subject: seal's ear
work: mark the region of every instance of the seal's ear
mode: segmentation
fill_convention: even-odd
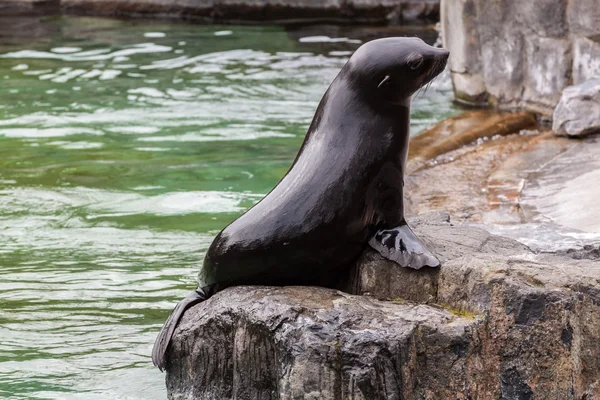
[[[417,53],[413,53],[409,54],[406,60],[406,61],[408,65],[412,70],[416,70],[420,68],[423,63],[423,57],[421,54]]]
[[[385,85],[387,83],[391,80],[391,77],[388,75],[386,75],[378,85],[377,87],[378,89]]]

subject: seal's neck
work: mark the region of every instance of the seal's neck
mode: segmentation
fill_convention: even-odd
[[[332,83],[320,103],[308,132],[307,139],[323,142],[333,141],[346,143],[347,147],[362,147],[386,143],[388,147],[400,148],[406,145],[410,121],[410,109],[411,99],[398,99],[395,103],[385,102],[381,99],[368,99],[352,85],[352,81],[347,80],[342,76],[338,76]],[[349,144],[355,142],[354,146]]]

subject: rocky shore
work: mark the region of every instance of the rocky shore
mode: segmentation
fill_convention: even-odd
[[[469,112],[439,123],[412,140],[409,154],[408,173],[405,179],[406,207],[409,214],[419,214],[439,210],[449,211],[456,221],[483,224],[488,230],[517,239],[537,251],[548,252],[577,252],[590,245],[598,246],[600,239],[600,215],[594,201],[597,197],[595,182],[600,172],[600,164],[597,155],[600,150],[600,137],[596,136],[575,139],[556,136],[548,126],[539,126],[532,122],[533,116],[527,113],[504,113],[482,110]],[[495,128],[482,121],[496,121]]]
[[[546,204],[535,199],[536,184],[554,185],[559,193],[561,183],[578,180],[577,168],[587,168],[581,175],[593,178],[598,166],[591,157],[600,142],[594,137],[578,142],[541,131],[530,113],[499,113],[485,110],[473,111],[439,123],[412,142],[406,184],[408,213],[422,215],[409,219],[415,230],[442,262],[441,269],[405,270],[367,249],[337,290],[309,287],[241,287],[229,289],[188,311],[176,333],[169,355],[166,381],[170,399],[289,399],[293,398],[316,399],[591,399],[600,396],[600,347],[596,339],[600,326],[600,268],[597,244],[576,247],[565,241],[561,249],[544,248],[548,243],[534,241],[545,234],[536,223],[557,210],[550,208],[552,191],[545,193]],[[531,226],[520,242],[482,230],[498,223],[508,226]],[[582,229],[559,220],[548,229],[555,234],[564,228]],[[523,244],[529,232],[533,240],[531,248]],[[584,165],[573,163],[572,156],[579,155]],[[588,226],[591,232],[600,232],[600,226]],[[434,211],[448,209],[454,217]],[[583,222],[596,220],[593,214],[583,218]]]
[[[176,332],[170,352],[166,381],[171,399],[441,399],[548,399],[593,398],[600,395],[600,347],[597,337],[600,326],[600,264],[587,260],[575,260],[567,256],[535,254],[518,242],[490,234],[479,228],[452,225],[447,214],[437,213],[410,220],[418,233],[443,262],[443,268],[417,271],[400,268],[367,249],[344,289],[359,296],[328,289],[308,287],[240,287],[228,289],[188,311]]]

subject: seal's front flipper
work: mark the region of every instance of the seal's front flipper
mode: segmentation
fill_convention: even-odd
[[[153,364],[163,371],[166,363],[165,354],[176,326],[186,310],[192,306],[207,299],[210,295],[210,291],[209,288],[198,288],[178,303],[170,315],[156,338],[152,353],[152,358]]]
[[[373,238],[369,241],[369,245],[387,259],[394,261],[403,267],[407,267],[415,269],[419,269],[425,266],[432,267],[440,267],[440,262],[425,246],[422,242],[412,231],[408,225],[402,225],[397,227],[378,231]]]

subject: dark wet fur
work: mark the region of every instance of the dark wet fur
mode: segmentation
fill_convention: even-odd
[[[199,278],[202,286],[178,303],[157,337],[152,356],[153,363],[162,370],[166,367],[166,353],[176,327],[185,311],[226,287],[247,284],[276,286],[295,285],[328,286],[356,260],[378,230],[391,235],[396,230],[399,241],[392,247],[374,242],[375,249],[401,265],[417,269],[423,266],[440,265],[407,226],[403,214],[403,173],[407,150],[410,119],[410,99],[416,91],[426,86],[444,69],[448,55],[417,40],[406,38],[388,38],[369,42],[357,50],[327,91],[320,103],[296,160],[282,181],[260,202],[219,233],[208,250]],[[418,69],[411,76],[407,64],[396,65],[415,51],[422,52],[426,61],[434,59],[423,76]],[[324,177],[347,172],[353,168],[360,172],[329,186],[323,184]],[[396,84],[377,86],[389,72],[396,75]],[[325,168],[310,170],[316,159],[321,161]],[[346,150],[344,157],[332,158],[331,153]],[[340,226],[349,227],[339,236]],[[276,209],[277,201],[286,206]],[[288,184],[296,189],[288,191]],[[410,78],[403,78],[405,71]]]
[[[210,297],[211,291],[206,288],[198,288],[178,303],[173,310],[156,338],[152,353],[152,360],[154,365],[158,367],[162,372],[165,367],[166,361],[165,356],[167,349],[174,331],[185,311],[194,305],[206,300]]]

